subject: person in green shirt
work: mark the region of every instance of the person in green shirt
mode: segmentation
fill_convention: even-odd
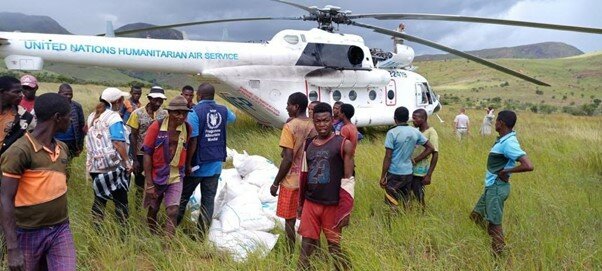
[[[484,181],[485,187],[483,192],[470,215],[470,219],[479,225],[487,228],[488,233],[492,239],[491,247],[495,256],[499,256],[505,249],[505,243],[502,224],[504,209],[504,205],[510,193],[510,174],[516,173],[533,171],[534,167],[527,154],[522,148],[513,129],[517,120],[516,112],[505,110],[498,114],[495,124],[495,129],[499,136],[490,151],[488,156]]]
[[[426,158],[414,164],[413,169],[413,179],[411,187],[412,191],[424,209],[425,205],[424,194],[424,186],[431,183],[432,174],[438,162],[438,135],[434,127],[429,126],[427,112],[423,109],[418,109],[413,112],[412,117],[414,126],[419,129],[422,134],[424,135],[434,148],[433,152]],[[421,145],[416,145],[413,156],[415,158],[424,151],[424,147]]]

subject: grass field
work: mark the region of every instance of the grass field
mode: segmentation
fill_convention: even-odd
[[[440,138],[440,159],[432,181],[426,192],[427,210],[423,215],[416,207],[398,215],[391,215],[383,203],[383,192],[378,183],[384,153],[383,142],[386,128],[367,129],[366,138],[359,144],[356,157],[357,172],[356,203],[350,226],[344,230],[342,246],[349,255],[355,270],[602,270],[602,117],[576,117],[563,114],[541,115],[521,111],[516,129],[522,146],[534,164],[535,172],[513,175],[511,196],[507,202],[504,223],[509,252],[507,257],[497,261],[489,254],[490,242],[488,235],[468,220],[468,215],[483,189],[483,180],[487,154],[496,137],[480,137],[474,124],[471,137],[462,142],[457,142],[450,129],[457,107],[444,107],[440,115],[446,122],[442,124],[432,117],[430,123],[438,130]],[[131,213],[127,235],[122,238],[114,218],[109,215],[100,234],[92,228],[90,211],[94,193],[85,177],[83,156],[76,159],[69,187],[69,212],[76,244],[79,270],[294,270],[299,251],[291,255],[284,252],[285,244],[281,238],[273,251],[264,259],[253,256],[245,263],[236,263],[209,245],[193,241],[183,231],[194,227],[191,222],[178,229],[175,240],[167,240],[150,234],[144,220],[145,212],[130,205]],[[264,156],[278,164],[280,160],[278,142],[280,130],[257,126],[252,119],[238,112],[238,121],[228,129],[228,147]],[[86,116],[91,111],[103,86],[74,86],[76,100],[82,102]],[[332,270],[323,251],[315,257],[317,270]],[[469,109],[468,114],[476,125],[482,120],[483,112]],[[46,83],[44,89],[56,89],[58,85]],[[130,193],[130,202],[134,202],[134,193]],[[173,97],[176,91],[170,91],[169,96]],[[113,211],[110,203],[107,214]]]
[[[426,77],[438,93],[459,96],[464,103],[468,99],[476,101],[498,97],[504,100],[513,99],[517,101],[560,106],[578,105],[590,102],[595,99],[602,99],[602,69],[602,53],[598,52],[568,58],[531,60],[523,59],[496,59],[491,61],[521,72],[550,84],[552,87],[542,87],[517,78],[512,77],[467,60],[458,59],[443,61],[431,61],[414,63],[418,68],[418,72]]]

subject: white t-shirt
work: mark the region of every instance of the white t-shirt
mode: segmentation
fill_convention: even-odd
[[[454,122],[456,124],[456,128],[467,128],[469,124],[469,118],[467,115],[463,114],[460,114],[455,117]]]

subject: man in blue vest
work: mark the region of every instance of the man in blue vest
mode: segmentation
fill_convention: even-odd
[[[223,105],[219,105],[214,101],[215,89],[211,84],[204,83],[199,86],[197,93],[197,99],[198,103],[192,108],[194,112],[188,115],[188,122],[192,128],[187,157],[186,172],[178,216],[177,223],[180,224],[185,213],[189,198],[200,183],[201,199],[201,212],[198,222],[199,233],[204,237],[210,225],[214,209],[214,200],[216,193],[218,182],[222,169],[222,164],[226,158],[226,124],[234,122],[236,118],[235,114]]]

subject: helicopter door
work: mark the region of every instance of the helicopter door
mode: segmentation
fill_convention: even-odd
[[[386,101],[386,105],[389,106],[395,106],[396,104],[397,95],[396,82],[393,80],[395,79],[391,79],[385,90]]]
[[[428,105],[433,103],[433,100],[429,91],[428,87],[426,83],[417,83],[416,86],[416,105],[419,107],[424,107]]]

